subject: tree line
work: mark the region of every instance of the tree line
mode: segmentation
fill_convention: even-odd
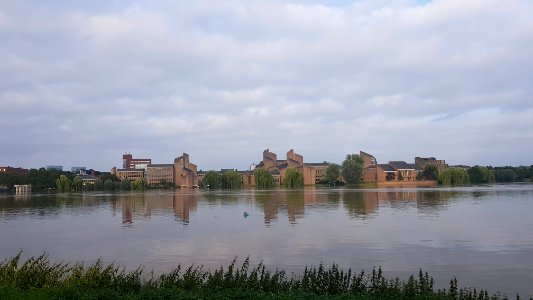
[[[113,191],[144,190],[148,188],[147,180],[140,178],[134,181],[126,180],[119,180],[115,174],[105,174],[97,178],[93,184],[84,183],[79,176],[70,172],[62,172],[55,170],[41,169],[31,169],[27,174],[5,173],[0,173],[0,185],[13,189],[13,185],[31,184],[34,191],[56,190],[61,192],[70,191]],[[436,180],[442,185],[455,185],[515,182],[533,182],[533,165],[516,167],[506,166],[502,167],[482,166],[475,166],[467,169],[455,168],[448,168],[439,173],[435,166],[429,165],[418,176],[418,180]],[[360,183],[363,170],[363,160],[358,154],[348,154],[341,165],[333,163],[328,166],[325,176],[327,184],[334,186],[341,183],[354,184]],[[207,172],[202,182],[202,187],[207,187],[215,189],[229,189],[242,188],[241,176],[239,172],[231,170],[223,173],[212,171]],[[303,174],[294,168],[288,168],[282,186],[289,188],[300,188],[304,186]],[[274,186],[274,178],[268,170],[259,168],[254,170],[255,186],[259,188],[270,188]],[[172,187],[172,182],[162,182],[156,187],[160,188]]]
[[[146,180],[141,178],[134,181],[126,180],[120,180],[116,175],[110,174],[105,174],[100,176],[92,183],[84,183],[82,179],[74,173],[68,172],[61,172],[53,169],[47,170],[44,167],[39,169],[31,169],[27,174],[5,173],[0,173],[0,186],[4,186],[9,189],[13,189],[15,185],[20,185],[31,184],[33,191],[39,192],[53,190],[60,192],[79,191],[116,191],[139,190],[145,190],[148,186]],[[161,186],[168,186],[164,182]]]
[[[446,185],[484,184],[514,182],[533,182],[533,165],[529,166],[510,167],[510,166],[503,167],[481,166],[477,165],[467,169],[457,168],[448,168],[439,173],[435,166],[427,166],[422,174],[426,176],[432,177],[438,180],[439,184]]]
[[[119,180],[117,176],[113,174],[107,174],[95,179],[94,183],[84,182],[79,176],[75,176],[71,181],[66,175],[60,175],[58,179],[56,179],[56,190],[59,192],[67,192],[74,191],[78,192],[85,191],[143,191],[147,189],[148,185],[146,179],[142,178],[138,178],[132,181],[128,179]]]

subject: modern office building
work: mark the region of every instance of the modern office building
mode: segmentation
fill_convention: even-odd
[[[112,174],[114,174],[120,179],[118,180],[123,180],[128,179],[126,180],[134,181],[139,178],[143,179],[144,177],[144,172],[146,172],[142,169],[119,169],[113,168],[112,170]]]
[[[123,164],[122,169],[141,169],[146,170],[147,166],[151,164],[151,159],[149,158],[136,158],[134,159],[132,155],[126,152],[123,156]]]
[[[174,183],[174,164],[152,164],[147,166],[145,174],[145,177],[149,186],[156,186],[172,184]]]
[[[78,174],[81,172],[79,171],[83,171],[85,172],[87,170],[86,167],[78,166],[73,166],[75,167],[71,167],[71,173]]]

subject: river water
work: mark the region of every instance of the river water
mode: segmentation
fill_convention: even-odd
[[[227,265],[236,257],[239,262],[250,256],[252,264],[262,262],[272,269],[280,268],[298,274],[307,265],[330,264],[335,263],[358,272],[381,266],[386,277],[406,278],[422,269],[435,278],[438,287],[447,287],[452,276],[456,276],[460,286],[482,288],[512,296],[517,292],[522,296],[533,296],[533,185],[515,184],[452,188],[392,189],[306,188],[302,190],[266,190],[210,191],[193,189],[148,191],[144,193],[111,193],[0,195],[0,260],[10,258],[22,250],[25,258],[46,252],[53,261],[77,261],[94,262],[97,258],[130,268],[141,266],[160,272],[168,271],[177,266],[204,265],[206,269]]]

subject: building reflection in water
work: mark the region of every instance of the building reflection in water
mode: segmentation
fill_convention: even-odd
[[[177,221],[187,225],[191,214],[197,211],[198,201],[203,201],[209,205],[242,205],[246,203],[251,207],[247,208],[263,210],[265,227],[278,219],[280,214],[286,216],[289,224],[298,224],[298,220],[304,217],[306,211],[344,208],[352,218],[370,218],[376,216],[380,207],[388,207],[394,210],[403,210],[415,208],[424,213],[434,214],[446,206],[450,197],[457,197],[456,192],[437,190],[398,189],[379,189],[373,190],[351,189],[328,189],[306,188],[298,190],[248,190],[232,192],[224,191],[185,191],[163,192],[151,191],[144,193],[119,194],[114,196],[113,207],[114,212],[120,210],[122,214],[122,223],[126,225],[131,224],[136,220],[149,219],[155,214],[164,214],[173,213]]]
[[[127,194],[117,195],[113,205],[113,211],[121,210],[122,214],[122,223],[127,225],[133,223],[137,220],[147,219],[151,218],[153,214],[167,214],[172,211],[176,220],[186,225],[189,224],[189,220],[191,212],[196,212],[199,195],[195,193],[183,193],[179,192],[169,193],[147,192],[145,193]]]

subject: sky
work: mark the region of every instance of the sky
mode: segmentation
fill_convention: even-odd
[[[282,160],[290,149],[304,156],[304,162],[342,162],[346,154],[364,151],[375,156],[379,164],[398,159],[413,163],[416,156],[444,159],[450,164],[512,166],[533,165],[533,0],[445,0],[423,1],[408,0],[310,1],[177,1],[173,0],[85,1],[59,0],[25,1],[0,0],[0,165],[38,169],[47,165],[80,166],[105,171],[122,166],[122,154],[127,152],[138,158],[152,158],[152,163],[170,163],[185,151],[201,170],[228,168],[244,169],[262,160],[262,151],[268,148]]]

